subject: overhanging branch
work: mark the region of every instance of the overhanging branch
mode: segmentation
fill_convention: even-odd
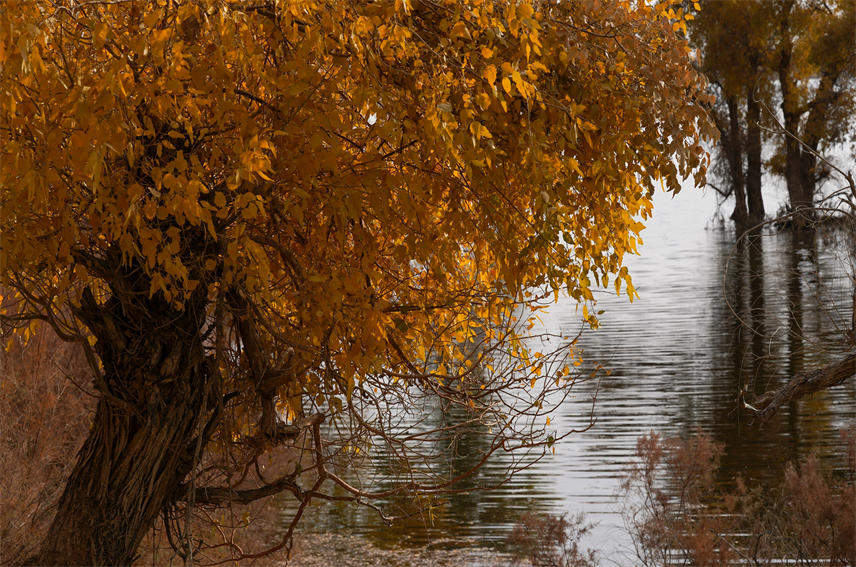
[[[193,492],[189,493],[186,482],[179,487],[178,493],[183,495],[182,500],[190,500],[190,494],[194,495],[195,504],[211,504],[215,505],[232,504],[248,504],[257,500],[271,496],[287,490],[291,492],[299,499],[302,491],[295,481],[293,475],[289,475],[274,482],[258,488],[238,490],[225,487],[199,487]]]

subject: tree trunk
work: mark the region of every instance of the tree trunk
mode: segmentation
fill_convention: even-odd
[[[96,378],[96,384],[104,395],[98,405],[91,432],[81,451],[60,501],[55,519],[34,563],[55,565],[128,565],[134,560],[137,548],[159,513],[182,496],[177,489],[192,467],[199,434],[210,410],[215,408],[216,383],[204,358],[199,323],[204,320],[204,303],[197,297],[180,312],[155,299],[142,300],[138,298],[117,300],[115,294],[105,304],[98,304],[87,288],[78,314],[98,339],[95,347],[103,365],[103,379]]]
[[[800,159],[800,178],[803,194],[814,196],[818,180],[822,179],[817,170],[818,160],[815,154],[825,133],[827,120],[832,106],[841,95],[834,90],[839,74],[834,71],[823,72],[809,111],[803,131],[803,141],[812,151],[803,150]]]
[[[747,163],[747,183],[748,213],[749,223],[754,225],[763,221],[765,216],[762,192],[762,164],[761,155],[762,149],[760,119],[760,104],[752,87],[747,96],[747,139],[746,143]]]
[[[811,198],[807,199],[804,193],[801,181],[800,170],[801,148],[797,139],[800,134],[799,126],[800,122],[799,97],[796,81],[792,75],[791,67],[793,54],[793,42],[790,26],[791,11],[794,5],[793,0],[783,3],[779,22],[781,43],[779,47],[779,56],[777,69],[782,99],[781,106],[783,112],[785,132],[784,136],[785,148],[785,179],[789,197],[790,205],[793,211],[812,206]]]
[[[726,101],[729,118],[729,126],[727,131],[722,133],[722,139],[725,153],[729,168],[729,172],[735,201],[735,208],[731,216],[740,232],[746,227],[747,217],[745,186],[743,171],[742,148],[742,137],[738,104],[734,96],[729,96]]]
[[[791,93],[793,85],[789,84],[790,79],[786,77],[781,79],[783,96],[784,126],[787,132],[785,136],[785,179],[791,207],[794,211],[812,206],[812,199],[804,193],[801,176],[801,147],[796,137],[799,135],[800,114],[792,108],[797,104],[792,99],[795,95]]]

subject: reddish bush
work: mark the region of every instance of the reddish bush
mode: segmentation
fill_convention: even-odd
[[[832,475],[821,471],[816,458],[812,456],[799,466],[789,465],[783,483],[773,497],[762,498],[760,490],[749,490],[738,477],[735,488],[725,491],[717,490],[713,480],[722,448],[700,432],[688,440],[670,439],[663,442],[654,434],[640,438],[637,447],[637,460],[624,482],[626,502],[625,515],[639,561],[647,566],[695,565],[702,566],[722,566],[742,561],[757,565],[770,565],[785,562],[792,565],[851,565],[856,563],[856,489],[854,485],[853,435],[846,435],[850,450],[850,478],[835,480]]]
[[[595,551],[589,550],[584,551],[580,549],[580,539],[589,531],[591,526],[585,524],[582,515],[568,518],[566,514],[558,515],[543,515],[524,513],[519,522],[514,528],[510,538],[518,556],[527,559],[533,567],[594,567],[597,563]]]
[[[729,543],[721,537],[728,519],[718,510],[708,510],[706,503],[710,501],[713,489],[713,478],[723,448],[701,433],[687,440],[669,439],[662,441],[656,433],[646,436],[640,437],[637,443],[637,462],[632,465],[623,483],[625,498],[625,520],[634,544],[637,556],[643,565],[650,566],[690,564],[707,566],[726,565],[735,559]]]

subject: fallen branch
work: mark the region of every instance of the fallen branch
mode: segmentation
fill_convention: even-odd
[[[837,362],[811,371],[798,374],[787,383],[778,389],[766,392],[753,400],[750,404],[741,399],[740,401],[745,411],[763,423],[767,421],[781,406],[804,396],[836,385],[856,374],[856,354],[852,354]]]

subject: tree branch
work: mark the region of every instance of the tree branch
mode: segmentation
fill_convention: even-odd
[[[781,406],[801,397],[823,390],[838,384],[856,374],[856,354],[851,354],[842,360],[815,370],[798,374],[787,383],[778,389],[766,392],[758,397],[750,404],[741,398],[741,405],[750,415],[759,419],[762,424],[770,419]]]
[[[196,504],[212,504],[216,505],[229,504],[248,504],[257,500],[277,494],[285,490],[290,491],[299,499],[302,491],[294,480],[294,474],[281,478],[274,482],[258,488],[239,490],[223,487],[197,487],[195,491],[188,491],[187,483],[181,485],[177,492],[183,495],[182,500],[190,501],[192,497]]]

